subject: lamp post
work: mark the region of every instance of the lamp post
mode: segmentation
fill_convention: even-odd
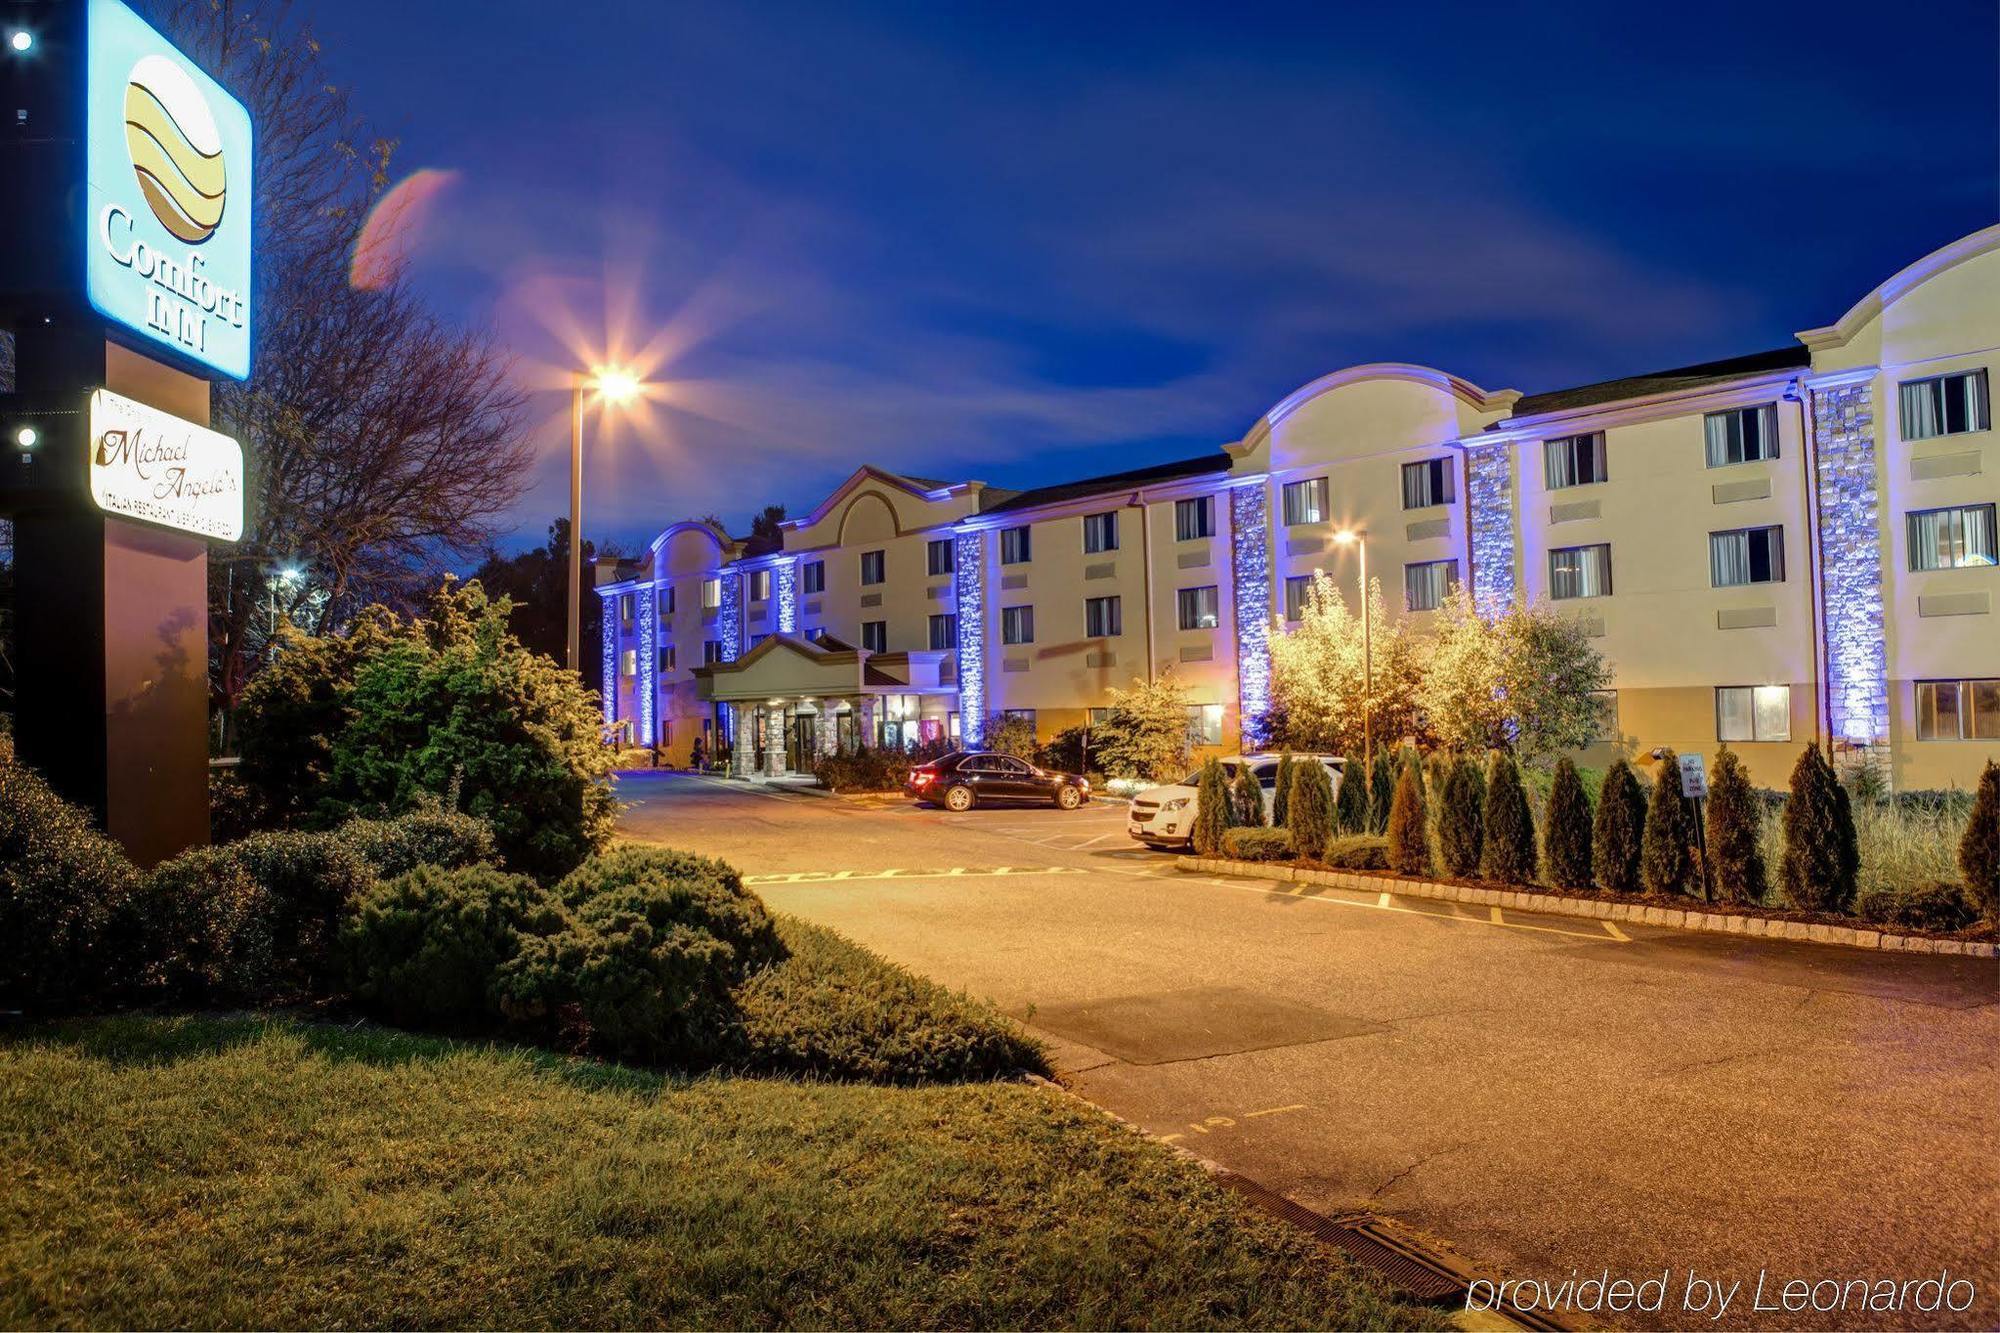
[[[604,401],[615,404],[627,401],[638,393],[641,387],[637,377],[628,371],[615,368],[600,368],[588,374],[578,372],[572,379],[568,593],[566,664],[571,671],[580,671],[581,521],[582,513],[582,464],[584,397],[587,390],[594,390]]]
[[[1364,771],[1372,771],[1372,611],[1368,578],[1366,530],[1350,530],[1335,533],[1335,541],[1340,544],[1357,546],[1359,556],[1359,598],[1364,635],[1364,695],[1362,708],[1364,736]]]
[[[302,571],[297,565],[285,565],[276,570],[273,582],[270,585],[270,638],[275,644],[278,622],[278,586],[282,584],[288,588],[302,576]]]

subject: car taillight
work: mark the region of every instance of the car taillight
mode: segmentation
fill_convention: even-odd
[[[911,782],[916,785],[924,785],[934,780],[935,774],[919,770],[913,770],[910,775]]]

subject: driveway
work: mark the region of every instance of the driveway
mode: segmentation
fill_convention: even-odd
[[[773,907],[826,924],[945,984],[987,997],[1049,1040],[1066,1082],[1117,1114],[1327,1214],[1363,1208],[1396,1219],[1498,1278],[1667,1278],[1662,1311],[1621,1316],[1639,1325],[1995,1327],[2000,1313],[2000,974],[1990,960],[1890,954],[1603,923],[1258,881],[1186,875],[1125,839],[1122,809],[938,812],[760,791],[686,776],[646,774],[621,783],[625,835],[719,855],[739,866]],[[1764,1305],[1777,1306],[1786,1281],[1933,1280],[1946,1270],[1977,1285],[1965,1311],[1869,1310],[1848,1286],[1845,1311],[1752,1309],[1761,1275]],[[1690,1282],[1742,1283],[1722,1319],[1686,1304]]]

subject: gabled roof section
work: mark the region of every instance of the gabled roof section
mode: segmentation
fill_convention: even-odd
[[[1868,321],[1913,288],[1966,261],[2000,248],[2000,223],[1958,239],[1904,268],[1860,300],[1832,325],[1803,331],[1796,335],[1805,346],[1813,350],[1842,346],[1851,340]]]
[[[969,486],[980,486],[979,482],[947,482],[904,476],[865,463],[807,514],[796,518],[788,518],[780,524],[781,529],[796,530],[821,522],[843,501],[861,486],[872,480],[895,487],[921,499],[936,498],[938,492]]]
[[[1386,362],[1351,366],[1320,377],[1294,390],[1262,416],[1241,441],[1225,446],[1234,457],[1248,456],[1271,434],[1274,428],[1315,398],[1351,384],[1380,380],[1398,380],[1420,384],[1449,393],[1478,413],[1506,412],[1521,396],[1514,389],[1487,390],[1462,377],[1418,364]]]
[[[1218,451],[1196,457],[1117,473],[1003,494],[997,502],[982,505],[981,513],[998,513],[1038,507],[1197,476],[1228,471],[1233,461],[1228,454]]]
[[[1801,345],[1521,397],[1513,406],[1512,417],[1520,418],[1590,407],[1626,399],[1646,397],[1709,386],[1762,374],[1804,368],[1810,364],[1810,350]]]

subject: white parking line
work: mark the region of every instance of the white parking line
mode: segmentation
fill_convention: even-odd
[[[850,870],[780,873],[744,876],[742,882],[749,886],[779,886],[832,883],[850,883],[866,881],[1057,875],[1076,875],[1089,873],[1084,868],[1056,866],[998,866],[979,868],[958,867],[927,870],[893,869],[867,872]]]

